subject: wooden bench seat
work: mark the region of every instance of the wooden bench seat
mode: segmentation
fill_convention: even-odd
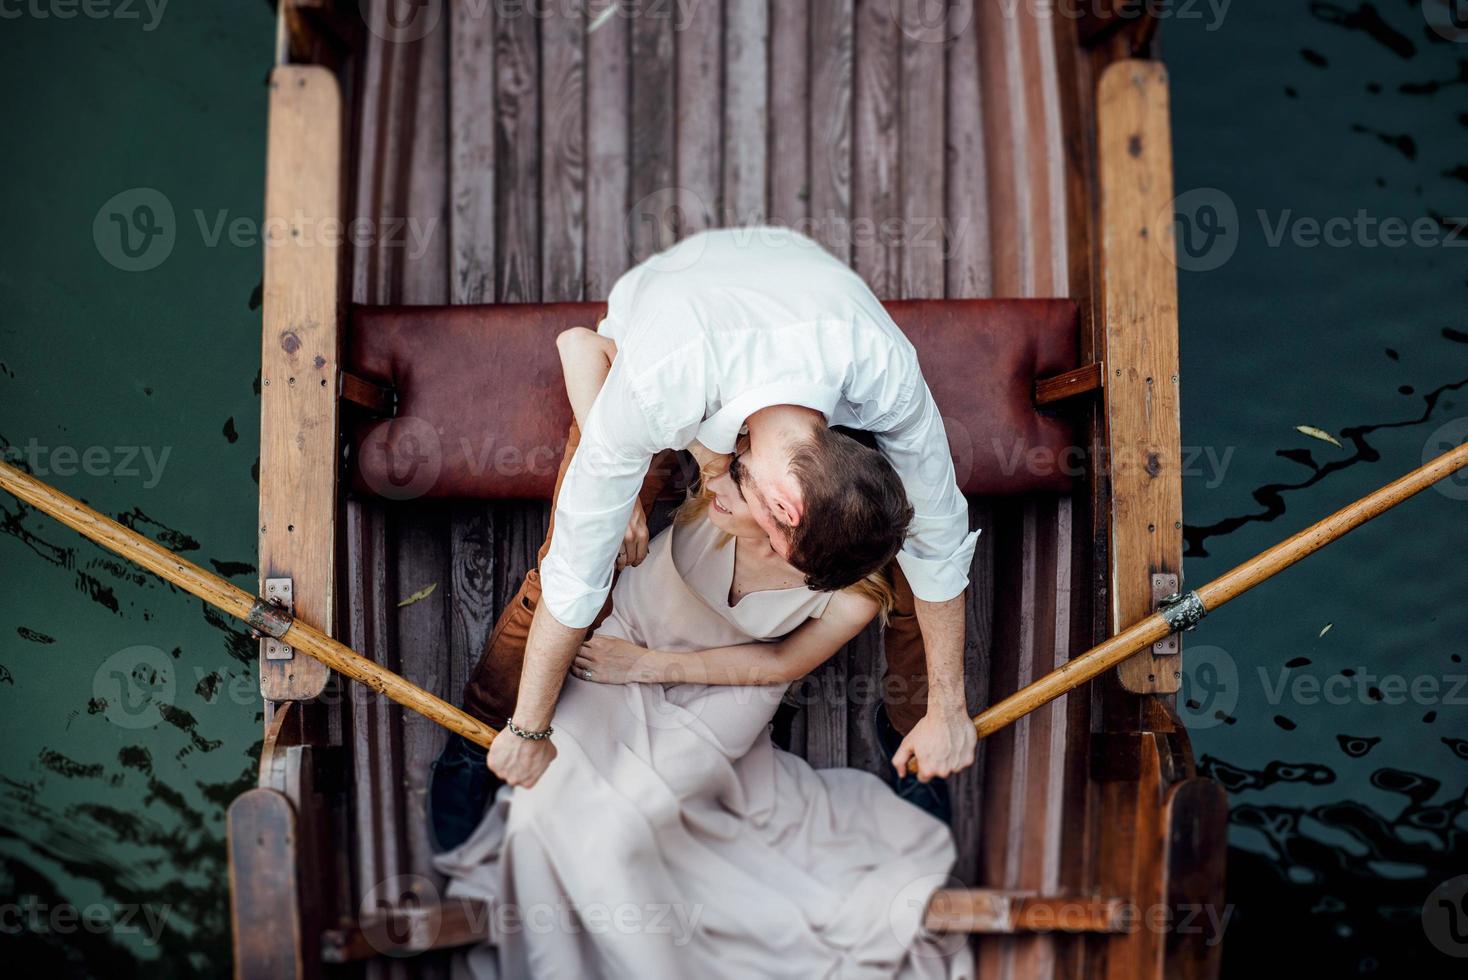
[[[555,334],[574,326],[595,327],[605,307],[600,302],[447,306],[358,306],[351,313],[344,368],[355,386],[375,393],[363,401],[380,411],[389,402],[396,407],[392,418],[364,418],[348,427],[354,489],[388,498],[547,499],[551,493],[571,416],[554,343]],[[1078,370],[1076,305],[1067,299],[895,301],[886,306],[916,348],[927,381],[945,420],[960,486],[968,494],[1012,494],[1069,490],[1077,473],[1076,427],[1070,413],[1036,402],[1036,382]]]

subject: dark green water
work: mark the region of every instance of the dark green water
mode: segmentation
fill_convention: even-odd
[[[1185,483],[1189,583],[1197,584],[1468,436],[1468,254],[1447,242],[1382,245],[1382,219],[1429,217],[1438,229],[1468,217],[1468,46],[1437,39],[1414,1],[1370,5],[1237,1],[1218,19],[1175,19],[1164,26],[1174,94],[1177,185],[1193,238],[1182,279],[1184,442],[1197,451]],[[0,255],[0,439],[50,481],[247,585],[253,585],[259,249],[215,232],[236,218],[258,221],[263,181],[265,87],[274,27],[266,3],[169,5],[154,30],[145,6],[139,20],[0,20],[5,223]],[[1468,631],[1468,480],[1420,496],[1209,618],[1186,642],[1196,749],[1233,795],[1228,975],[1289,968],[1327,977],[1462,975],[1426,938],[1420,913],[1435,885],[1468,872],[1468,688],[1457,690]],[[124,566],[6,498],[0,515],[0,910],[0,962],[49,964],[51,974],[223,975],[229,967],[223,809],[251,779],[259,732],[252,644],[193,600]],[[135,188],[156,188],[175,211],[176,240],[149,238],[146,206],[160,206]],[[1308,220],[1352,219],[1332,244],[1311,245]],[[1341,448],[1294,430],[1297,424],[1332,432]],[[158,262],[144,275],[115,267]]]
[[[258,221],[262,204],[267,70],[272,59],[273,14],[258,2],[170,4],[151,31],[145,5],[140,19],[0,19],[0,67],[4,234],[0,237],[0,441],[61,488],[253,589],[258,400],[253,389],[259,359],[259,250],[209,238],[221,215]],[[120,563],[7,496],[0,505],[0,905],[0,964],[28,960],[39,975],[227,975],[230,958],[223,834],[225,806],[251,778],[260,730],[253,645],[191,598]],[[139,187],[161,190],[175,210],[177,236],[170,253],[159,239],[140,258],[167,257],[147,274],[112,266],[94,240],[94,219],[113,195]],[[149,698],[172,691],[173,709],[161,717]],[[145,239],[135,225],[131,245],[142,250]]]
[[[1184,483],[1188,582],[1194,586],[1468,438],[1468,173],[1468,47],[1432,32],[1418,3],[1234,3],[1217,31],[1193,20],[1168,24],[1164,47],[1173,82],[1176,183],[1192,245],[1181,280],[1183,433],[1199,456]],[[1423,906],[1435,886],[1468,872],[1468,666],[1468,477],[1425,492],[1213,615],[1185,640],[1195,749],[1232,793],[1230,900],[1237,904],[1225,949],[1226,974],[1242,977],[1267,964],[1273,975],[1463,976],[1466,964],[1435,949],[1424,937]],[[1442,937],[1450,911],[1434,904],[1433,934],[1460,956],[1468,954],[1468,906],[1460,906],[1457,940]],[[1298,424],[1329,431],[1341,447],[1295,431]],[[1413,242],[1410,223],[1426,218]]]

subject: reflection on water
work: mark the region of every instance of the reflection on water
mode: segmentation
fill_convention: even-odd
[[[1468,329],[1463,290],[1468,281],[1468,43],[1454,43],[1428,23],[1438,1],[1384,3],[1286,1],[1232,6],[1224,28],[1211,35],[1178,21],[1164,39],[1172,73],[1178,187],[1237,215],[1237,227],[1220,229],[1238,249],[1218,262],[1190,254],[1181,278],[1184,440],[1231,462],[1222,480],[1184,479],[1186,576],[1193,587],[1468,438]],[[1450,883],[1468,872],[1468,679],[1462,666],[1468,619],[1461,601],[1468,579],[1468,481],[1460,477],[1427,491],[1212,616],[1197,631],[1204,656],[1179,708],[1191,719],[1201,767],[1228,788],[1231,801],[1229,901],[1237,907],[1225,943],[1224,976],[1463,977],[1468,951],[1468,906]],[[1300,425],[1326,430],[1340,445],[1301,435]],[[1402,242],[1384,234],[1393,225],[1414,230]]]

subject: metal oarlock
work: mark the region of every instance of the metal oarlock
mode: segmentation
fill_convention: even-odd
[[[1185,594],[1173,593],[1162,600],[1162,604],[1158,610],[1174,632],[1193,629],[1207,615],[1207,610],[1196,591],[1190,591]]]

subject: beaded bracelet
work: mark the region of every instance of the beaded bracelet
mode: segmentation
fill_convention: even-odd
[[[533,741],[546,739],[551,736],[553,732],[553,728],[549,725],[544,731],[534,732],[523,729],[514,723],[513,719],[506,718],[506,727],[511,733],[523,739]]]

